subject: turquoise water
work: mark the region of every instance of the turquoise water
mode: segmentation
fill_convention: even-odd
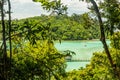
[[[103,50],[103,46],[101,42],[97,40],[95,41],[62,41],[61,45],[59,42],[57,42],[55,43],[55,47],[60,51],[70,50],[75,52],[76,54],[77,55],[73,55],[72,59],[88,59],[86,60],[91,59],[93,52],[103,51],[101,50]],[[80,67],[84,67],[90,62],[67,62],[67,66],[66,71],[69,71],[75,69],[79,69]],[[110,43],[109,39],[107,42],[108,46]]]

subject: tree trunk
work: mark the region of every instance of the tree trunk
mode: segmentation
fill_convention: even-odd
[[[114,31],[114,23],[112,22],[110,22],[111,26],[110,24],[110,35],[113,35]]]
[[[94,0],[90,0],[90,1],[93,5],[95,11],[97,15],[99,23],[101,35],[101,38],[100,39],[104,47],[104,49],[106,53],[110,63],[113,69],[114,73],[113,73],[117,78],[119,74],[118,73],[116,69],[116,67],[114,63],[113,64],[113,60],[111,56],[106,42],[104,28],[103,23],[101,17],[98,7],[95,1]],[[117,76],[116,74],[117,72]]]
[[[7,64],[7,55],[6,48],[6,44],[5,31],[5,27],[4,14],[4,0],[2,0],[1,3],[1,16],[2,26],[2,30],[3,36],[2,34],[3,38],[3,78],[6,79],[7,79],[7,72],[6,68]]]
[[[9,19],[8,20],[9,32],[9,41],[10,53],[10,62],[9,60],[10,68],[10,74],[11,72],[11,65],[12,53],[12,48],[11,35],[11,5],[10,0],[8,0],[8,10],[9,14],[8,12]]]

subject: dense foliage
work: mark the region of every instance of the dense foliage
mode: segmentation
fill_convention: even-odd
[[[105,28],[108,32],[111,36],[114,32],[114,30],[119,29],[120,29],[120,14],[119,16],[120,12],[120,5],[119,7],[120,3],[119,0],[104,0],[104,2],[99,2],[99,7],[101,11],[102,17],[106,20],[104,22]]]
[[[80,15],[74,14],[71,16],[64,15],[58,16],[57,15],[49,16],[42,15],[38,17],[36,17],[24,19],[17,21],[17,25],[18,23],[20,24],[16,29],[20,28],[22,26],[21,30],[22,29],[24,28],[29,29],[35,29],[35,28],[37,29],[33,31],[39,34],[40,29],[42,30],[43,28],[48,29],[49,29],[49,32],[47,33],[44,31],[45,34],[47,34],[53,38],[51,39],[57,40],[61,40],[59,39],[66,40],[81,40],[94,39],[98,39],[100,37],[99,34],[99,30],[97,22],[90,17],[88,13],[87,13]],[[16,23],[14,20],[13,23]],[[33,34],[31,31],[30,34]],[[39,26],[39,28],[37,27],[35,26]],[[29,27],[30,25],[32,27]],[[28,24],[29,26],[27,26]],[[38,28],[39,30],[37,30]]]
[[[120,29],[120,8],[119,4],[120,4],[118,0],[110,0],[98,1],[98,7],[94,0],[84,0],[90,2],[94,5],[89,8],[92,12],[96,12],[98,19],[89,12],[90,13],[85,13],[80,15],[74,14],[70,16],[66,15],[67,11],[67,6],[62,4],[60,0],[50,1],[52,0],[32,0],[36,2],[41,2],[43,8],[48,11],[52,11],[52,13],[48,16],[44,15],[18,20],[12,20],[12,25],[11,22],[11,14],[10,16],[11,10],[10,11],[11,6],[9,4],[9,19],[7,20],[4,19],[6,12],[4,8],[4,2],[11,2],[8,0],[1,0],[0,3],[0,7],[1,19],[0,24],[3,26],[0,26],[0,39],[4,43],[1,43],[0,52],[0,79],[5,80],[9,79],[14,80],[48,80],[113,80],[111,79],[116,80],[120,79],[120,62],[119,64],[120,56],[120,32],[113,33],[115,32],[113,31]],[[103,45],[106,44],[105,40],[106,36],[104,35],[104,31],[108,31],[109,34],[110,32],[111,38],[111,46],[108,51],[106,46],[104,46],[105,50],[102,52],[95,52],[92,57],[90,62],[91,63],[86,66],[86,68],[81,68],[78,70],[74,70],[70,72],[65,72],[66,65],[65,62],[65,55],[62,54],[58,52],[54,46],[54,40],[67,40],[84,40],[97,39],[101,37],[101,41],[103,41]],[[71,52],[68,49],[66,52],[69,56]],[[104,19],[102,23],[102,18]],[[109,56],[105,54],[110,54]],[[99,28],[100,25],[100,30]],[[101,36],[100,35],[101,32]]]
[[[114,73],[113,69],[109,66],[112,66],[110,65],[107,57],[104,51],[102,52],[97,52],[93,53],[93,57],[91,59],[90,64],[87,65],[86,68],[81,68],[78,70],[74,70],[70,72],[67,73],[67,78],[66,76],[65,80],[69,79],[70,80],[119,80],[119,77],[116,78],[115,75],[118,73]],[[111,46],[110,50],[112,57],[114,61],[114,63],[116,66],[116,71],[117,69],[119,76],[120,74],[120,61],[119,63],[120,57],[120,49],[119,51],[120,44],[118,44],[120,41],[120,32],[118,32],[114,34],[111,38]]]
[[[58,52],[54,47],[53,43],[48,41],[49,40],[44,40],[46,41],[37,41],[36,44],[32,45],[28,42],[23,44],[24,43],[17,45],[18,46],[14,45],[15,46],[17,46],[13,49],[13,50],[12,67],[12,74],[11,72],[12,79],[16,79],[14,80],[21,79],[21,80],[34,79],[45,80],[49,79],[54,78],[58,80],[61,77],[58,75],[62,75],[61,76],[65,74],[65,69],[64,58],[62,54],[58,53]],[[24,44],[24,48],[23,46]]]

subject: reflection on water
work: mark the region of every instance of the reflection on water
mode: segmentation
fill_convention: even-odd
[[[101,51],[103,50],[103,46],[101,42],[96,40],[97,41],[62,41],[61,45],[59,42],[57,42],[55,43],[55,47],[60,51],[70,50],[75,52],[76,54],[77,55],[73,55],[72,59],[90,59],[92,56],[93,52],[94,52],[98,51],[96,52]],[[66,71],[69,71],[75,69],[79,69],[81,67],[85,67],[87,63],[88,64],[90,62],[67,62],[67,67]],[[110,42],[110,41],[108,40],[107,42],[109,46]]]

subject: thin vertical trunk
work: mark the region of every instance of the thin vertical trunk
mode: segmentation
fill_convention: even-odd
[[[97,15],[99,22],[100,30],[101,34],[101,38],[100,39],[104,47],[104,49],[106,53],[110,63],[113,69],[115,75],[116,76],[115,72],[116,73],[117,73],[115,65],[113,62],[113,60],[111,56],[106,42],[104,28],[103,23],[101,17],[98,7],[95,1],[94,0],[90,0],[90,1],[93,5],[95,11]],[[116,75],[118,76],[118,74]]]
[[[2,34],[3,38],[3,75],[4,79],[7,79],[7,72],[6,68],[7,62],[7,55],[6,48],[6,44],[5,31],[5,27],[4,14],[4,0],[0,1],[2,2],[1,5],[1,16],[2,26],[2,30],[3,36]]]
[[[114,24],[111,20],[110,22],[110,35],[113,35],[114,31]]]
[[[8,8],[9,12],[8,10],[9,14],[8,12],[9,17],[8,21],[9,31],[9,43],[10,47],[9,45],[10,49],[10,62],[9,60],[10,64],[9,62],[10,66],[10,74],[11,72],[11,65],[12,53],[12,48],[11,35],[11,5],[10,0],[8,0]]]

